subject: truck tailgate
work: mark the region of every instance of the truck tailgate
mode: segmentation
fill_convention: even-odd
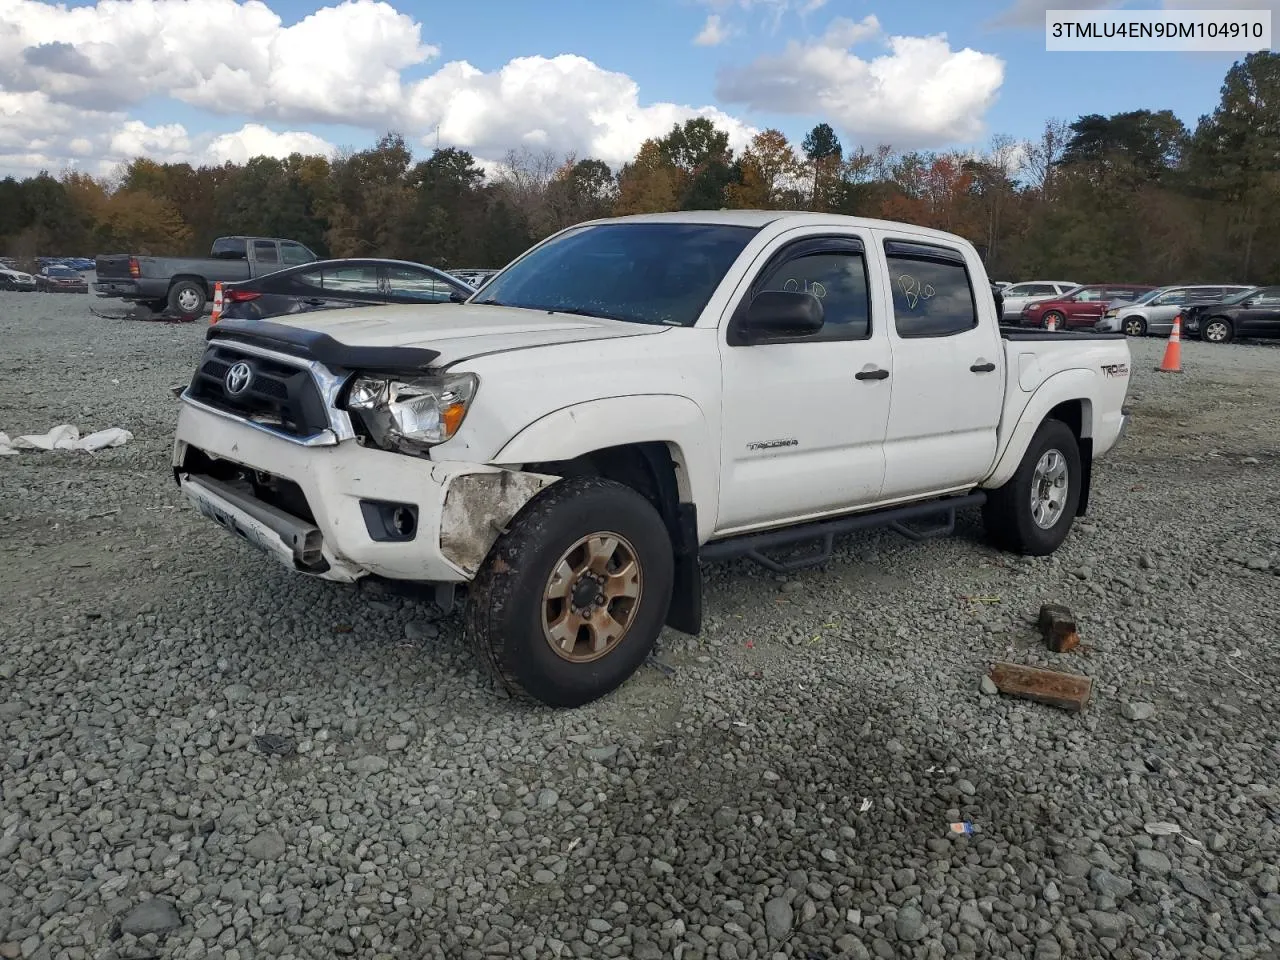
[[[131,257],[127,254],[117,254],[115,255],[100,255],[95,258],[96,276],[100,279],[130,279],[129,265]]]

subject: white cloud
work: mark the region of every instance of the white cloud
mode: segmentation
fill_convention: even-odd
[[[460,59],[444,64],[423,79],[409,79],[407,71],[427,65],[439,52],[423,40],[423,25],[381,0],[344,0],[288,25],[261,0],[111,0],[73,8],[40,0],[0,0],[0,96],[22,105],[23,121],[0,131],[0,138],[21,129],[20,142],[0,149],[0,170],[26,169],[36,162],[58,169],[73,159],[85,165],[111,163],[131,150],[201,162],[239,156],[245,151],[327,150],[327,143],[303,133],[274,134],[262,124],[303,126],[320,122],[341,123],[377,134],[396,128],[423,146],[434,146],[437,124],[442,145],[464,147],[479,156],[501,156],[514,147],[594,155],[615,165],[631,158],[642,141],[692,117],[707,116],[730,132],[733,145],[744,146],[755,129],[711,106],[642,102],[636,82],[580,56],[521,57],[487,73]],[[194,124],[150,126],[129,115],[142,101],[162,97],[248,123],[230,139],[198,135]],[[791,0],[728,0],[732,4],[775,6]],[[27,139],[38,134],[49,144],[38,148]]]
[[[1005,73],[1002,59],[971,49],[953,50],[944,35],[881,37],[878,21],[871,15],[859,23],[838,17],[822,38],[806,42],[790,41],[781,54],[765,55],[744,66],[722,71],[716,91],[720,100],[761,111],[824,118],[861,141],[878,140],[903,148],[926,147],[978,139],[983,131],[982,117],[994,102]],[[868,60],[851,53],[851,47],[878,37],[887,51]]]
[[[723,44],[728,38],[729,34],[719,14],[709,14],[701,30],[694,39],[694,44],[700,46],[717,46]]]
[[[88,109],[121,109],[160,94],[225,115],[243,114],[288,121],[335,121],[357,116],[384,118],[393,114],[400,91],[400,71],[431,59],[438,51],[420,41],[421,26],[383,1],[351,0],[319,10],[286,28],[277,14],[259,0],[99,0],[97,5],[69,8],[35,0],[0,0],[0,20],[8,28],[0,33],[0,88],[44,92],[55,100]]]
[[[756,129],[717,109],[665,103],[641,105],[637,83],[626,74],[609,71],[580,56],[562,55],[551,58],[527,57],[514,59],[495,72],[486,73],[463,61],[451,63],[409,88],[406,109],[414,128],[425,132],[420,142],[434,145],[435,127],[439,125],[441,143],[465,148],[477,155],[502,156],[507,149],[525,147],[594,156],[615,166],[632,158],[643,139],[665,134],[672,125],[694,117],[708,117],[729,133],[732,147],[744,147]]]
[[[142,155],[163,162],[201,164],[244,161],[252,156],[265,155],[283,158],[294,152],[332,156],[336,148],[312,133],[292,131],[278,132],[252,122],[229,134],[191,133],[181,124],[149,125],[120,113],[87,111],[51,100],[43,93],[11,93],[0,90],[0,175],[31,176],[43,169],[56,175],[67,169],[76,169],[96,175],[108,175],[119,165]]]

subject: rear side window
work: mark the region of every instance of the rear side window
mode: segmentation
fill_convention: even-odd
[[[265,263],[274,264],[279,262],[279,256],[275,242],[268,240],[254,240],[254,252],[255,260],[260,263]]]
[[[318,283],[324,290],[337,293],[354,293],[368,295],[379,295],[381,291],[376,265],[359,265],[329,268],[319,272]],[[309,282],[316,282],[316,277],[308,276]]]
[[[287,265],[296,265],[310,262],[315,258],[306,248],[299,244],[291,242],[281,242],[280,247],[281,261]]]
[[[214,243],[211,252],[211,257],[217,259],[240,260],[247,259],[247,248],[246,241],[242,238],[218,238]]]
[[[886,241],[885,247],[892,287],[896,332],[901,338],[921,338],[951,336],[976,328],[978,318],[976,301],[967,267],[962,254],[951,248],[929,244]]]

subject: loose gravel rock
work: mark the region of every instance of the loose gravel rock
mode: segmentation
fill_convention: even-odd
[[[646,668],[611,698],[577,711],[518,706],[495,691],[461,637],[459,617],[423,601],[296,578],[204,521],[180,501],[168,468],[176,403],[167,389],[188,379],[207,329],[92,318],[86,296],[0,294],[0,429],[12,435],[74,422],[83,432],[120,425],[136,440],[96,454],[23,453],[0,463],[0,957],[97,958],[566,958],[1053,957],[1272,957],[1280,934],[1280,844],[1274,611],[1280,604],[1280,393],[1280,350],[1266,345],[1185,343],[1181,377],[1155,375],[1161,341],[1134,342],[1133,426],[1120,449],[1096,467],[1091,510],[1056,556],[1029,560],[993,551],[967,515],[953,538],[915,545],[885,531],[848,538],[830,563],[783,579],[741,562],[708,568],[704,635],[664,634],[658,656],[674,673]],[[1094,702],[1079,715],[982,693],[980,678],[996,659],[1085,673],[1094,679]],[[1085,651],[1051,654],[1034,631],[1041,603],[1064,602],[1078,615]],[[1149,722],[1124,720],[1129,703],[1154,706]],[[1148,836],[1150,822],[1178,823],[1179,835]],[[973,834],[951,834],[952,821],[971,821]]]

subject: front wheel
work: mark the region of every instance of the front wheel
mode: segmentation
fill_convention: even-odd
[[[1200,335],[1201,339],[1211,343],[1221,344],[1230,343],[1234,336],[1233,326],[1229,320],[1221,317],[1213,317],[1201,325]]]
[[[1127,317],[1123,324],[1123,329],[1127,336],[1134,337],[1142,337],[1146,335],[1147,329],[1145,321],[1140,317]]]
[[[1014,476],[1002,486],[990,492],[983,510],[984,523],[989,536],[1000,548],[1026,555],[1042,556],[1053,553],[1066,538],[1075,517],[1081,492],[1082,474],[1079,444],[1071,429],[1062,421],[1049,419],[1040,426]]]
[[[1046,329],[1052,327],[1056,330],[1062,330],[1065,322],[1065,315],[1057,311],[1048,311],[1043,318],[1043,324]]]
[[[598,699],[621,685],[639,668],[650,653],[666,619],[673,584],[674,556],[667,529],[659,513],[643,496],[622,484],[593,477],[558,480],[527,505],[493,546],[469,592],[466,631],[510,692],[555,707],[576,707]]]

